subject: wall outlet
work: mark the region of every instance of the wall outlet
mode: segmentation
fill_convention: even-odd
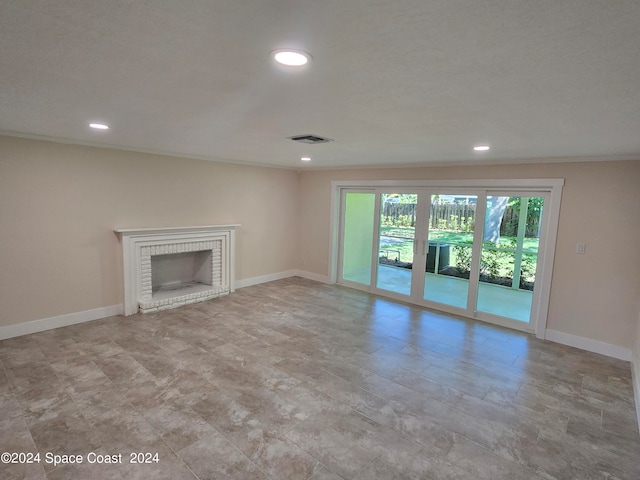
[[[585,254],[586,249],[586,245],[582,243],[578,243],[576,247],[576,254]]]

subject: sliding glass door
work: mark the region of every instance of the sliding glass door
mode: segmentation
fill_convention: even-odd
[[[531,323],[531,315],[541,236],[542,217],[544,209],[545,197],[540,193],[531,194],[505,193],[506,194],[488,196],[486,202],[483,240],[480,261],[478,292],[476,311],[478,315],[485,314],[503,317],[527,324]]]
[[[532,314],[535,282],[542,232],[545,192],[500,192],[447,191],[430,191],[428,231],[428,253],[422,300],[424,305],[522,330],[533,331],[535,327]]]
[[[426,270],[424,277],[423,300],[456,308],[466,310],[469,302],[474,240],[476,225],[476,210],[478,194],[463,192],[441,191],[443,192],[429,192],[428,244]]]
[[[381,192],[378,196],[379,206],[377,234],[378,244],[377,272],[375,285],[377,289],[386,291],[405,296],[411,296],[414,261],[417,256],[417,247],[415,235],[416,230],[418,193],[411,191],[402,193],[394,192]]]
[[[367,191],[351,190],[343,190],[342,195],[342,211],[341,220],[342,242],[340,268],[341,278],[344,283],[354,283],[365,287],[371,286],[374,231],[375,193]]]
[[[524,191],[496,191],[485,189],[437,189],[431,188],[393,189],[373,188],[369,190],[342,190],[339,282],[372,292],[441,310],[522,330],[534,331],[536,317],[536,281],[544,253],[546,192]]]

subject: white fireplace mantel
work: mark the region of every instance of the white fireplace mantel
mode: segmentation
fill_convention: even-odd
[[[173,308],[186,304],[206,300],[235,291],[235,230],[239,224],[201,226],[115,229],[121,239],[123,251],[124,289],[124,314],[131,315],[140,311],[144,313]],[[201,285],[184,290],[177,289],[157,295],[152,294],[151,258],[155,255],[177,254],[202,251],[211,251],[210,263],[211,269],[211,284]]]

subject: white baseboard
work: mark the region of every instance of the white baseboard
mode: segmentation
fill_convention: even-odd
[[[67,326],[104,318],[123,314],[123,305],[114,305],[105,307],[42,319],[1,327],[0,328],[0,340],[16,337]]]
[[[315,273],[302,270],[296,270],[295,275],[306,279],[316,281],[321,283],[330,284],[329,276],[317,274]]]
[[[632,353],[631,349],[618,346],[558,331],[546,329],[544,339],[585,350],[626,361],[631,361],[632,357]]]
[[[21,336],[100,319],[117,315],[121,315],[125,312],[123,305],[113,305],[94,309],[52,317],[6,326],[0,327],[0,340]],[[299,270],[289,270],[287,271],[239,280],[235,282],[235,288],[241,288],[286,278],[297,276],[324,283],[329,283],[329,277]]]
[[[236,280],[235,285],[235,289],[247,287],[260,284],[278,280],[291,277],[296,275],[296,270],[289,270],[286,271],[249,278],[240,280]]]
[[[235,285],[236,289],[247,287],[291,277],[296,276],[326,284],[330,283],[329,281],[329,277],[301,270],[290,270],[281,272],[249,278],[241,280],[236,280]]]

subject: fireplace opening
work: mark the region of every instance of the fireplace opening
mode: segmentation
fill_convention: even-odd
[[[176,291],[180,291],[180,294],[188,294],[208,290],[213,285],[212,272],[212,250],[199,251],[157,255],[151,255],[152,300],[156,300],[175,295]]]

